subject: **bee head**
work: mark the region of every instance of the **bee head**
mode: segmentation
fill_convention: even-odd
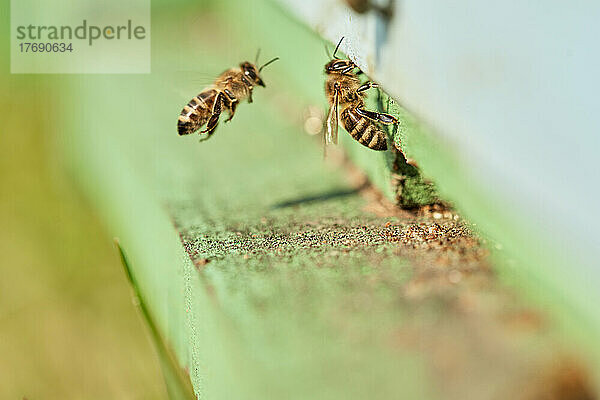
[[[354,63],[350,60],[333,59],[325,65],[325,72],[328,74],[344,74],[349,72],[356,67]]]
[[[264,87],[266,86],[264,82],[260,76],[260,73],[264,67],[279,59],[280,58],[276,57],[264,64],[259,68],[256,67],[256,65],[247,61],[240,64],[240,66],[246,78],[250,80],[254,84]]]
[[[326,52],[331,60],[325,65],[325,74],[347,74],[353,70],[356,66],[352,60],[346,59],[341,59],[336,55],[339,48],[341,44],[344,39],[342,36],[334,50],[333,56],[330,56],[326,44],[325,47]]]
[[[256,65],[247,61],[240,64],[241,69],[244,75],[253,85],[257,85],[265,87],[265,85],[259,74],[259,70]]]

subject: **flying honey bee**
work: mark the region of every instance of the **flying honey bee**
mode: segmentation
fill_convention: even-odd
[[[342,125],[353,138],[365,146],[378,151],[387,150],[387,144],[386,135],[378,123],[389,124],[395,124],[399,122],[393,115],[366,110],[364,101],[365,91],[379,86],[370,80],[362,85],[358,76],[362,71],[353,72],[359,68],[349,59],[343,60],[336,57],[337,51],[344,38],[342,36],[335,49],[332,60],[325,65],[325,71],[327,75],[325,90],[330,107],[326,122],[325,139],[325,144],[332,143],[337,144],[338,132],[338,121],[341,120]],[[341,107],[341,114],[338,112]]]
[[[178,118],[177,128],[179,135],[187,135],[195,132],[206,124],[206,128],[198,133],[207,135],[199,141],[207,140],[214,132],[218,124],[220,115],[225,109],[230,115],[224,122],[229,122],[233,117],[239,103],[247,98],[249,103],[253,103],[252,94],[254,86],[266,87],[260,73],[265,67],[278,59],[277,56],[264,64],[258,69],[256,65],[259,53],[254,64],[247,61],[241,63],[238,68],[232,68],[224,72],[217,78],[212,86],[206,88],[189,102],[183,109]]]

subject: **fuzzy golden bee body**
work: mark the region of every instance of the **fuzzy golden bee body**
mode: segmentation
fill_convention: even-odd
[[[206,124],[206,128],[198,133],[207,135],[200,140],[206,140],[213,134],[218,124],[221,113],[226,110],[230,115],[225,122],[231,121],[239,103],[246,99],[252,104],[252,93],[255,86],[266,87],[260,75],[263,68],[278,59],[274,58],[259,68],[254,64],[247,61],[240,64],[238,68],[233,68],[224,72],[217,78],[212,86],[205,89],[191,100],[183,109],[178,118],[177,129],[179,135],[186,135],[196,132]]]
[[[332,60],[325,65],[325,72],[327,76],[325,87],[325,91],[330,107],[326,123],[325,138],[325,143],[337,143],[338,121],[341,121],[343,128],[358,142],[371,149],[380,151],[387,150],[387,143],[386,134],[378,124],[394,124],[398,122],[396,118],[389,114],[382,113],[366,110],[364,99],[366,95],[365,91],[378,85],[373,82],[367,82],[362,85],[358,75],[360,71],[354,72],[358,67],[350,60],[342,60],[334,57],[343,39],[343,37],[338,44]]]

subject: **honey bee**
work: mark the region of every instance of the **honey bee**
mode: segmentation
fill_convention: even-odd
[[[253,103],[252,94],[254,86],[266,86],[260,74],[264,67],[279,59],[277,57],[272,59],[259,68],[256,66],[259,53],[254,64],[247,61],[241,63],[238,68],[232,68],[224,72],[217,78],[212,86],[206,88],[189,102],[183,109],[178,118],[177,128],[179,135],[187,135],[195,132],[206,124],[206,128],[198,133],[207,135],[199,141],[207,140],[214,133],[219,121],[220,114],[225,110],[230,114],[225,122],[231,121],[240,102],[247,98],[249,103]]]
[[[342,36],[335,49],[332,60],[325,65],[325,71],[327,75],[325,90],[330,107],[326,121],[325,138],[325,144],[332,143],[337,144],[339,119],[346,131],[356,140],[363,145],[371,149],[380,151],[387,150],[387,144],[386,135],[378,123],[389,124],[395,124],[399,122],[393,115],[366,110],[364,101],[365,91],[379,86],[370,80],[362,85],[358,77],[363,71],[354,72],[358,67],[349,59],[344,60],[336,57],[337,51],[344,38]],[[341,107],[341,114],[338,112]]]

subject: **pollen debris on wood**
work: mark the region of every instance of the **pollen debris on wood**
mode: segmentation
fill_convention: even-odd
[[[478,398],[551,399],[592,399],[584,367],[557,368],[530,375],[561,351],[551,334],[552,326],[543,312],[524,304],[513,291],[498,280],[485,242],[475,234],[473,226],[446,205],[430,205],[409,211],[395,209],[388,213],[386,204],[367,185],[356,195],[322,203],[314,202],[276,210],[253,217],[231,218],[199,227],[179,226],[184,247],[193,259],[201,257],[212,260],[210,272],[203,276],[209,286],[214,273],[230,276],[230,280],[216,280],[211,287],[218,293],[231,286],[234,294],[242,292],[249,305],[262,315],[288,301],[287,305],[309,304],[311,318],[320,316],[325,324],[352,342],[381,343],[392,353],[419,352],[430,373],[448,399]],[[275,291],[270,279],[274,279],[283,290]],[[531,349],[522,346],[533,341],[540,344]],[[568,397],[568,392],[579,393],[581,397]]]

